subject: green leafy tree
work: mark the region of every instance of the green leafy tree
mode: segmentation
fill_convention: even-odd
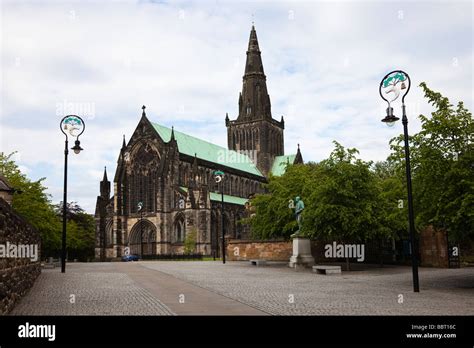
[[[403,238],[408,236],[407,231],[408,222],[407,217],[408,216],[406,182],[397,171],[394,163],[390,161],[385,161],[381,162],[376,162],[371,169],[374,173],[378,192],[377,205],[379,224],[381,231],[381,235],[385,237]]]
[[[68,259],[77,259],[81,261],[87,261],[90,259],[94,258],[95,236],[95,221],[93,217],[85,212],[76,202],[70,202],[66,204],[67,232],[67,245]],[[61,201],[55,208],[56,213],[62,220],[62,213],[63,205]]]
[[[60,236],[61,224],[55,213],[50,201],[50,195],[46,193],[46,188],[43,184],[44,178],[34,181],[28,179],[26,175],[22,173],[12,158],[15,153],[7,155],[0,153],[0,171],[17,191],[13,196],[12,207],[17,212],[39,231],[42,239],[42,257],[55,256],[59,256],[60,244]]]
[[[310,187],[311,177],[311,173],[317,165],[310,163],[306,165],[288,165],[285,174],[279,177],[271,176],[267,185],[268,194],[260,194],[255,196],[251,201],[252,208],[255,209],[255,215],[249,219],[244,219],[244,222],[250,222],[252,229],[252,237],[256,239],[264,239],[289,238],[291,234],[295,232],[298,227],[293,210],[288,208],[289,200],[293,199],[297,196],[301,196],[304,202],[306,197],[304,189],[305,185]]]
[[[197,230],[194,226],[186,234],[184,242],[184,250],[185,254],[190,254],[194,253],[196,249],[197,234]]]
[[[420,114],[422,130],[410,137],[410,146],[412,169],[415,214],[417,228],[423,228],[429,225],[448,231],[450,239],[458,241],[474,238],[474,147],[473,143],[474,133],[474,126],[472,115],[460,101],[455,108],[446,97],[429,89],[425,83],[421,83],[425,96],[435,109],[429,117]],[[404,169],[403,135],[391,140],[392,153],[389,159],[397,163],[400,172]]]
[[[318,239],[333,240],[343,243],[355,241],[362,241],[371,236],[374,232],[379,230],[376,205],[378,194],[375,175],[370,169],[371,162],[364,162],[354,156],[359,152],[355,149],[346,149],[335,141],[335,148],[329,158],[320,162],[318,173],[314,176],[317,180],[312,184],[308,201],[308,207],[303,214],[303,229],[305,234]]]

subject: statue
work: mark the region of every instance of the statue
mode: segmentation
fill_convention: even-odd
[[[300,236],[302,224],[302,217],[301,215],[305,207],[304,208],[304,203],[298,195],[295,199],[296,204],[293,203],[293,200],[290,200],[289,208],[291,209],[295,209],[295,214],[296,220],[298,224],[298,231],[291,235],[292,238]]]

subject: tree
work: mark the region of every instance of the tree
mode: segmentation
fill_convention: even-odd
[[[346,149],[334,140],[335,148],[329,158],[319,163],[319,170],[314,177],[317,178],[311,187],[307,206],[303,214],[303,232],[313,238],[327,241],[331,240],[344,244],[351,242],[363,242],[368,239],[383,235],[390,231],[380,227],[381,220],[380,215],[384,213],[378,203],[379,194],[375,175],[370,169],[372,163],[362,161],[354,156],[359,153],[357,149]],[[349,268],[349,259],[346,258],[348,270]]]
[[[388,238],[396,240],[408,237],[407,202],[406,184],[397,169],[394,162],[388,161],[376,162],[372,167],[376,180],[377,195],[376,208],[376,214],[378,221],[378,228],[373,233],[373,238],[379,240],[379,253],[380,263],[383,264],[383,243]]]
[[[429,225],[448,231],[450,240],[460,241],[474,238],[474,177],[473,173],[474,163],[474,125],[471,114],[460,101],[455,108],[447,98],[427,87],[426,83],[420,83],[426,98],[435,108],[430,117],[420,115],[422,130],[410,137],[410,146],[412,169],[415,214],[417,228],[423,228]],[[392,152],[389,159],[396,163],[401,173],[404,163],[403,135],[390,140]]]
[[[307,181],[311,181],[311,172],[317,165],[310,163],[305,165],[288,165],[285,174],[279,177],[270,176],[269,182],[266,186],[268,193],[256,195],[251,201],[251,205],[255,210],[255,214],[252,218],[242,220],[245,222],[250,222],[252,229],[252,237],[258,239],[289,238],[292,233],[297,229],[297,224],[292,210],[288,208],[289,200],[299,196],[305,201],[305,193],[304,188]]]
[[[60,233],[61,227],[60,222],[55,213],[50,201],[50,195],[45,192],[47,188],[43,185],[44,177],[36,181],[32,181],[20,171],[17,164],[13,161],[12,157],[15,153],[7,155],[0,153],[0,170],[12,186],[19,191],[13,194],[12,208],[22,216],[39,231],[42,239],[42,257],[53,256],[59,256],[60,244]]]
[[[185,254],[190,254],[194,253],[196,248],[197,230],[195,227],[192,227],[189,232],[187,232],[185,237],[184,244],[184,250]]]
[[[70,202],[66,204],[67,234],[67,242],[68,259],[78,259],[81,261],[86,261],[94,257],[95,237],[95,222],[93,217],[85,212],[76,202]],[[58,217],[62,220],[62,215],[63,203],[61,202],[55,206],[55,210]]]
[[[302,214],[302,234],[312,238],[326,241],[331,240],[343,243],[355,241],[364,241],[369,238],[385,238],[394,234],[387,219],[383,218],[388,209],[393,209],[381,197],[382,186],[376,175],[371,169],[372,162],[365,162],[356,158],[357,149],[346,149],[338,143],[334,141],[335,147],[329,158],[322,161],[317,164],[311,163],[304,165],[290,165],[281,177],[270,177],[267,187],[269,193],[256,196],[250,203],[256,207],[256,214],[250,221],[254,238],[266,239],[280,237],[288,238],[298,227],[292,210],[288,208],[288,202],[296,196],[301,196],[305,204],[305,209]]]

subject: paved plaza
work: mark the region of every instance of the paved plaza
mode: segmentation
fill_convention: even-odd
[[[282,263],[271,263],[263,267],[252,266],[247,262],[229,262],[224,265],[217,261],[143,261],[124,263],[69,263],[65,274],[61,274],[58,268],[44,270],[29,293],[23,298],[13,311],[13,315],[234,315],[474,315],[474,268],[448,269],[420,268],[420,293],[412,293],[411,267],[387,266],[382,268],[358,265],[359,270],[328,276],[313,273],[309,270],[295,271]],[[75,295],[75,302],[71,304],[71,295]]]

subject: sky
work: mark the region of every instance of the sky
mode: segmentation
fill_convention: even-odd
[[[84,118],[87,127],[80,139],[84,152],[69,155],[68,200],[77,202],[88,212],[93,213],[104,166],[113,179],[123,135],[129,140],[140,118],[143,104],[150,120],[223,146],[227,145],[225,115],[236,119],[250,29],[254,21],[260,46],[274,118],[285,117],[285,154],[295,153],[299,143],[305,161],[319,161],[329,156],[335,139],[344,146],[358,148],[362,160],[383,161],[390,152],[388,141],[403,131],[400,122],[390,128],[380,121],[385,115],[386,104],[379,96],[379,82],[390,70],[401,69],[410,75],[413,84],[406,100],[410,134],[420,130],[419,113],[429,115],[432,110],[418,85],[423,81],[455,103],[462,100],[471,112],[473,105],[473,3],[469,1],[107,1],[5,1],[1,3],[1,57],[0,152],[12,153],[21,170],[34,180],[45,177],[44,183],[54,204],[62,200],[64,160],[64,137],[59,128],[60,119],[67,114],[77,114]],[[401,106],[394,103],[394,113],[401,117]]]

